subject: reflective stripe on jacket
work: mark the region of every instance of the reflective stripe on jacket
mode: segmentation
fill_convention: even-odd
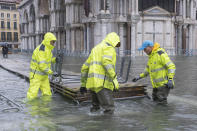
[[[149,59],[147,63],[147,65],[143,73],[140,74],[140,78],[141,76],[142,78],[147,76],[150,75],[151,83],[152,81],[153,88],[157,88],[162,86],[168,82],[168,79],[173,79],[173,76],[174,78],[176,68],[174,63],[172,62],[163,48],[160,48],[160,45],[157,43],[155,43],[151,54],[149,55]]]
[[[42,75],[46,75],[51,74],[54,72],[51,69],[51,63],[53,60],[52,55],[52,51],[54,47],[54,46],[51,45],[50,42],[51,41],[53,40],[56,41],[56,37],[51,33],[46,33],[45,37],[41,44],[35,49],[32,55],[32,58],[30,66],[30,80],[35,74]]]
[[[86,61],[83,65],[81,71],[81,86],[90,89],[96,93],[100,91],[103,87],[112,90],[114,89],[113,80],[116,79],[115,67],[116,61],[116,55],[115,46],[120,42],[120,38],[119,37],[116,33],[112,32],[113,33],[108,34],[104,40],[93,48],[91,52],[91,53]]]

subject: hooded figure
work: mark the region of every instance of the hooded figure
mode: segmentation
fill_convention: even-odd
[[[120,39],[118,35],[115,32],[109,33],[103,41],[92,49],[91,53],[86,61],[83,65],[81,71],[81,86],[80,90],[82,94],[83,93],[86,92],[86,88],[90,90],[92,94],[92,106],[91,111],[96,111],[100,108],[99,104],[100,105],[105,109],[104,113],[113,113],[114,111],[113,91],[119,89],[119,85],[115,71],[116,58],[116,54],[115,47],[120,47]]]
[[[53,71],[51,69],[51,62],[55,62],[55,58],[53,58],[52,51],[54,47],[54,42],[55,44],[56,39],[55,35],[49,32],[45,34],[44,39],[41,44],[37,46],[32,55],[32,58],[30,66],[30,78],[29,76],[30,81],[30,85],[29,89],[27,93],[27,98],[30,99],[36,98],[39,90],[40,89],[42,93],[42,95],[46,95],[50,96],[52,95],[50,87],[48,75],[52,75],[53,73]]]

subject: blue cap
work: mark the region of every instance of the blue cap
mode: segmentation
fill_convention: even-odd
[[[143,50],[147,47],[150,46],[154,46],[153,42],[149,40],[147,40],[143,42],[141,47],[137,49],[139,50]]]

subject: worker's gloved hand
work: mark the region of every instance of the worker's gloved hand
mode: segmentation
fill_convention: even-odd
[[[60,75],[56,72],[54,72],[53,75],[54,77],[58,77]]]
[[[169,89],[173,89],[174,88],[173,81],[172,79],[169,79],[167,84],[166,84]]]
[[[60,57],[56,57],[56,63],[60,63]]]
[[[80,93],[82,94],[87,93],[87,91],[86,87],[80,87]]]
[[[135,77],[132,81],[132,82],[136,82],[142,78],[139,76],[137,77]]]
[[[114,90],[112,91],[117,92],[119,89],[119,84],[117,80],[117,78],[116,78],[113,80]]]

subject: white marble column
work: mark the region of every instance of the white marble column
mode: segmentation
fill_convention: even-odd
[[[189,50],[193,49],[193,34],[192,36],[193,32],[193,26],[191,25],[189,25]]]
[[[51,25],[50,28],[51,26],[50,31],[54,30],[55,26],[55,14],[53,10],[51,13],[51,18],[50,16],[51,20]]]
[[[88,22],[87,27],[87,43],[86,41],[87,45],[87,50],[89,53],[90,49],[90,44],[91,40],[90,40],[92,35],[91,32],[90,24]]]
[[[119,7],[120,9],[120,17],[124,16],[123,15],[123,1],[121,0],[120,3]]]
[[[183,0],[183,17],[185,20],[186,16],[186,0]]]
[[[75,46],[75,30],[73,29],[71,29],[71,51],[74,51],[76,47]]]
[[[56,35],[57,39],[57,43],[56,41],[57,49],[61,49],[61,36],[60,32],[57,32],[57,37]]]
[[[183,0],[180,0],[180,9],[179,7],[180,11],[180,15],[183,16]]]
[[[21,44],[22,52],[25,48],[25,41],[24,37],[21,37],[22,46]]]
[[[65,36],[65,32],[60,32],[61,38],[60,49],[65,49],[66,48],[65,44],[66,46],[65,40],[66,42],[65,38],[66,40]]]
[[[101,29],[101,40],[105,38],[107,34],[107,22],[106,24],[105,20],[101,20],[101,25],[100,23]]]
[[[131,8],[131,14],[134,15],[135,15],[135,8],[136,4],[135,6],[135,0],[132,0],[131,5],[132,3]]]
[[[191,18],[191,19],[195,19],[194,14],[194,10],[193,6],[194,6],[193,0],[191,0],[190,4],[191,4],[190,8],[191,6],[190,10],[191,14],[190,12],[191,16],[190,14]]]
[[[137,41],[136,36],[137,38],[136,31],[136,26],[137,26],[135,22],[132,22],[131,25],[131,56],[134,57],[135,57],[136,53],[136,43]]]
[[[182,25],[178,25],[177,32],[177,52],[180,56],[181,55],[182,45],[182,32],[183,34],[182,29]]]
[[[74,23],[75,22],[74,19],[74,12],[75,14],[74,8],[74,4],[71,4],[70,13],[70,21],[71,19],[70,23]]]
[[[70,38],[71,40],[71,36],[70,29],[67,29],[66,32],[66,50],[70,51],[71,49],[71,45],[70,47],[71,42]]]
[[[190,10],[191,12],[190,5],[190,0],[187,0],[186,3],[186,18],[190,18],[190,12],[191,14]]]
[[[36,28],[35,26],[36,30],[37,34],[40,30],[40,28],[39,19],[37,17],[35,23],[36,21]]]
[[[135,14],[139,15],[137,14],[139,14],[138,11],[139,10],[138,7],[138,0],[135,0]]]
[[[31,36],[28,37],[29,41],[28,40],[29,47],[29,51],[33,50],[32,49],[31,37],[32,38]]]
[[[125,44],[126,42],[124,38],[124,23],[120,23],[119,26],[119,33],[121,45],[119,48],[119,52],[120,56],[124,56]]]

